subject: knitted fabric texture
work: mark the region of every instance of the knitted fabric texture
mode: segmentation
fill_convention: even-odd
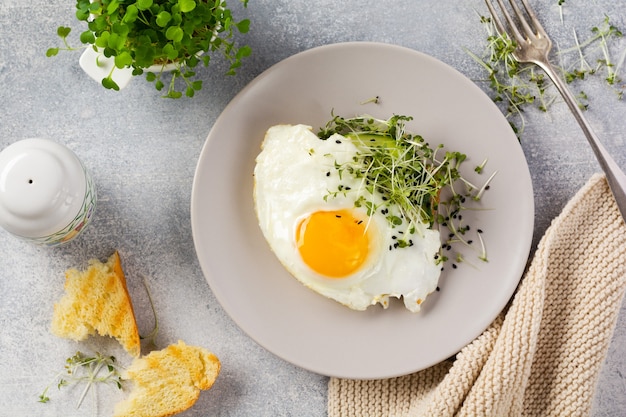
[[[328,417],[407,416],[585,416],[590,413],[597,380],[608,349],[626,287],[626,228],[603,175],[595,174],[566,206],[561,214],[552,223],[541,240],[532,261],[507,309],[476,339],[457,354],[456,358],[411,375],[386,380],[351,380],[331,378],[328,389]]]

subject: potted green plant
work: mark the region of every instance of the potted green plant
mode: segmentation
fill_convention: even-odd
[[[145,74],[147,80],[154,83],[157,90],[165,92],[165,97],[180,98],[184,91],[186,96],[193,97],[194,93],[202,88],[202,81],[197,79],[195,69],[200,64],[208,66],[212,53],[220,53],[231,63],[227,74],[232,75],[241,65],[242,59],[251,54],[250,46],[238,46],[234,38],[236,33],[248,33],[249,19],[235,20],[226,5],[225,0],[76,0],[76,18],[87,24],[87,29],[80,34],[80,41],[94,59],[94,65],[107,69],[100,82],[107,89],[119,90],[120,86],[115,79],[115,72],[125,71],[134,76]],[[72,28],[61,26],[56,30],[63,42],[63,47],[49,48],[46,56],[56,56],[59,51],[81,49],[70,46],[68,38]],[[163,74],[169,71],[172,76],[166,84]],[[248,0],[240,0],[246,8]]]

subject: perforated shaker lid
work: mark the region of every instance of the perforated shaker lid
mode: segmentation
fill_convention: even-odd
[[[84,168],[76,155],[63,145],[47,139],[26,139],[11,144],[0,153],[0,225],[9,232],[19,236],[31,238],[48,236],[62,229],[72,221],[82,206],[87,184]]]

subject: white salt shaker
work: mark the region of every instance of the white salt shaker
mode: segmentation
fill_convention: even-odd
[[[11,144],[0,153],[0,226],[12,234],[28,241],[47,246],[55,246],[69,241],[78,235],[86,226],[94,214],[97,199],[95,186],[89,174],[77,156],[65,146],[47,139],[26,139]]]

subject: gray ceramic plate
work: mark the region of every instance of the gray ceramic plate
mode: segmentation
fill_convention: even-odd
[[[503,308],[515,290],[526,264],[532,239],[534,216],[533,192],[529,171],[519,143],[500,111],[480,89],[454,69],[427,55],[406,48],[384,44],[357,42],[323,46],[297,54],[271,67],[242,90],[225,109],[214,125],[202,150],[196,170],[191,199],[191,218],[194,242],[201,267],[213,292],[226,311],[243,331],[258,343],[284,360],[319,374],[349,378],[383,378],[408,374],[428,367],[456,353],[484,330]],[[456,269],[445,268],[440,280],[440,291],[428,297],[420,313],[409,313],[398,299],[386,310],[374,305],[364,312],[353,311],[302,286],[281,265],[270,250],[257,224],[252,198],[254,161],[267,128],[279,123],[308,124],[316,131],[331,118],[331,111],[344,117],[366,113],[383,119],[400,113],[415,117],[408,129],[425,137],[428,142],[466,153],[465,175],[479,182],[487,177],[473,173],[473,168],[488,157],[487,172],[498,171],[482,203],[485,210],[466,213],[466,221],[483,230],[489,258],[488,264],[478,261],[473,254],[465,255],[468,260]],[[375,96],[380,98],[379,103],[362,104]]]

